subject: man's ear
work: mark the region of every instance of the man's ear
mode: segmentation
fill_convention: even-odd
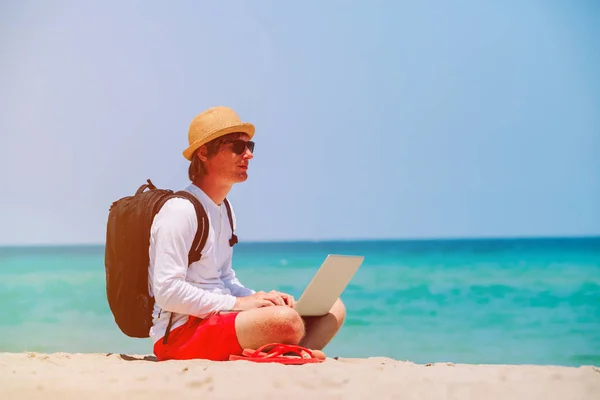
[[[196,151],[196,155],[200,158],[201,161],[206,162],[208,159],[208,153],[207,149],[205,145],[203,145]]]

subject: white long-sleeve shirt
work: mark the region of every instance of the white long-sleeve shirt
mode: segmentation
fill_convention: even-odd
[[[155,217],[151,229],[149,254],[150,258],[149,273],[149,292],[155,299],[153,314],[153,326],[150,331],[150,337],[154,343],[164,336],[170,315],[169,311],[174,313],[172,330],[186,323],[190,314],[201,318],[213,312],[230,310],[234,307],[236,298],[251,295],[254,291],[243,286],[237,278],[232,266],[232,248],[229,243],[232,234],[225,204],[217,205],[200,189],[193,184],[184,189],[199,199],[206,211],[209,222],[209,233],[199,261],[192,263],[188,268],[188,254],[197,230],[198,222],[193,204],[185,198],[174,198],[167,201]],[[235,230],[235,214],[232,206],[232,216]]]

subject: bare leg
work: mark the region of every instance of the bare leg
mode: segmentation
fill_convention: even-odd
[[[270,343],[299,344],[305,333],[304,321],[294,309],[283,306],[272,306],[240,312],[235,321],[236,333],[238,340],[242,349],[256,349]],[[318,358],[325,359],[325,354],[319,350],[311,349],[314,356]]]
[[[240,312],[235,321],[236,332],[240,346],[244,349],[248,348],[255,349],[270,343],[298,344],[305,333],[304,325],[302,319],[296,311],[291,308],[283,306],[272,306]]]
[[[346,312],[345,306],[339,298],[326,316],[312,317],[303,317],[306,331],[306,335],[302,339],[299,344],[304,347],[311,349],[320,350],[324,348],[331,340],[339,330],[343,324],[345,318]]]

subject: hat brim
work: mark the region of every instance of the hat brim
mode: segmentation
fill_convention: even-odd
[[[250,139],[254,136],[255,128],[253,124],[249,123],[241,123],[243,124],[236,125],[219,130],[216,131],[208,135],[203,138],[197,140],[191,144],[188,148],[184,150],[182,154],[186,159],[191,161],[193,155],[195,151],[203,145],[219,137],[233,133],[239,132],[244,133],[248,135]]]

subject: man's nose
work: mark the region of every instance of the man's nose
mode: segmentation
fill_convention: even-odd
[[[250,150],[247,146],[244,152],[244,159],[251,159],[253,158],[253,154]]]

